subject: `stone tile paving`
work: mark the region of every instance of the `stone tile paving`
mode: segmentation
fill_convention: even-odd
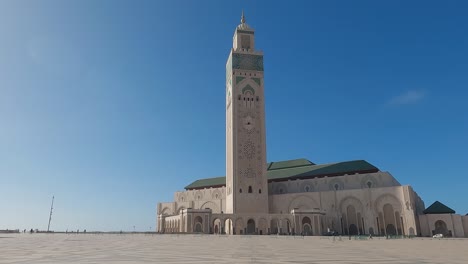
[[[2,234],[0,238],[0,263],[157,263],[464,263],[468,263],[468,239],[432,239],[428,238],[402,239],[389,240],[376,238],[369,240],[348,240],[348,238],[316,237],[258,236],[179,235],[116,234]]]

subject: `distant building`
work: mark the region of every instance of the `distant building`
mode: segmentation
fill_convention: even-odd
[[[459,237],[468,236],[468,217],[457,215],[447,207],[436,203],[425,210],[424,203],[411,186],[401,184],[388,172],[381,171],[373,165],[363,160],[348,161],[328,164],[316,164],[306,159],[299,159],[267,163],[266,158],[263,53],[255,49],[255,30],[245,23],[245,19],[242,14],[241,24],[237,26],[233,39],[233,45],[226,66],[226,177],[220,177],[197,180],[185,187],[185,191],[175,193],[173,202],[157,204],[157,231],[168,233],[199,233],[254,234],[262,235],[271,234],[290,234],[321,235],[334,232],[345,235],[369,234],[376,235],[420,235],[427,236],[437,233]]]

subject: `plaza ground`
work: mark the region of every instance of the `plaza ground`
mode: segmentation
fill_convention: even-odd
[[[0,263],[468,263],[468,239],[435,239],[429,238],[395,239],[375,238],[371,240],[348,240],[348,237],[339,238],[327,237],[258,236],[179,235],[123,234],[0,234]]]

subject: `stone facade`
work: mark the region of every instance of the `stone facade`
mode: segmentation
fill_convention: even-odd
[[[227,188],[207,188],[199,190],[189,190],[175,193],[174,202],[158,204],[159,225],[157,229],[161,232],[190,232],[191,228],[187,225],[181,225],[182,218],[188,219],[190,212],[204,211],[202,219],[207,219],[208,225],[201,232],[212,233],[243,234],[247,232],[247,222],[252,219],[256,226],[253,233],[260,234],[283,233],[281,234],[298,233],[321,235],[329,231],[333,231],[343,234],[364,234],[383,235],[387,234],[416,235],[419,228],[417,215],[422,214],[425,205],[410,186],[402,186],[389,173],[383,172],[376,173],[348,175],[307,180],[291,180],[280,182],[272,182],[268,184],[268,192],[269,210],[268,214],[261,213],[229,214],[222,210],[228,206],[225,194]],[[168,223],[172,228],[167,228]]]
[[[363,161],[355,161],[336,164],[316,165],[306,160],[299,165],[298,160],[282,162],[280,167],[275,169],[266,160],[263,53],[255,50],[254,30],[246,24],[242,15],[241,23],[236,29],[233,39],[233,47],[230,52],[226,66],[226,178],[219,182],[215,179],[203,184],[189,185],[186,190],[174,193],[174,202],[159,203],[157,207],[157,232],[181,233],[252,234],[264,235],[269,234],[289,234],[320,235],[327,233],[337,233],[345,235],[369,234],[376,235],[431,235],[431,231],[437,221],[442,219],[445,223],[449,223],[447,235],[458,236],[468,236],[468,218],[450,214],[436,216],[423,214],[424,202],[410,186],[402,185],[388,172],[383,172]]]
[[[436,234],[442,234],[446,237],[468,237],[468,216],[464,216],[457,214],[426,214],[418,216],[419,218],[421,229],[421,233],[418,235],[425,236],[432,236]]]

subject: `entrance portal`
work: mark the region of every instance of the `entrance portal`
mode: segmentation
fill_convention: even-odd
[[[203,231],[203,221],[201,217],[199,216],[198,215],[195,219],[194,232],[197,233],[202,233]]]
[[[358,235],[358,230],[356,225],[355,224],[351,224],[349,227],[349,235]]]
[[[395,226],[392,224],[388,224],[386,230],[387,235],[397,235]]]
[[[307,223],[303,225],[303,235],[309,236],[314,234],[312,234],[312,229],[310,225],[310,224]]]
[[[437,234],[441,234],[445,236],[449,236],[449,232],[447,228],[447,226],[445,222],[441,220],[439,220],[435,222],[435,230],[433,231],[434,233],[433,235]]]
[[[247,227],[246,234],[255,234],[255,221],[253,219],[249,219],[247,223]]]

